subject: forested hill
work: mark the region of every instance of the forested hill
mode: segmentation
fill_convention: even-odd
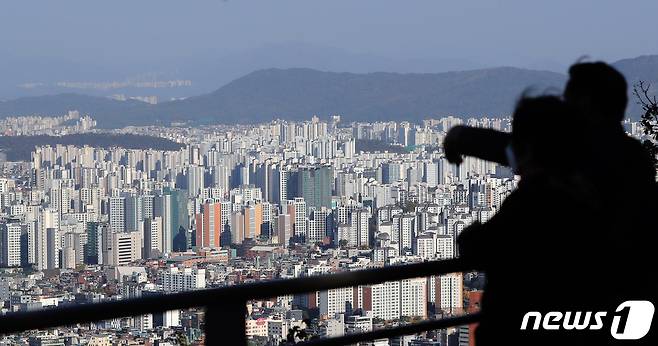
[[[451,115],[469,117],[509,115],[520,94],[529,89],[537,93],[549,92],[560,93],[566,79],[566,74],[510,67],[500,67],[476,70],[436,73],[347,73],[327,72],[304,68],[258,70],[235,80],[208,94],[153,105],[137,101],[118,101],[103,97],[67,94],[32,97],[0,102],[0,117],[15,115],[61,115],[72,109],[91,115],[102,128],[114,128],[132,125],[169,124],[173,122],[185,122],[191,125],[214,123],[232,124],[266,122],[276,118],[292,120],[307,120],[313,115],[325,116],[340,114],[345,121],[404,120],[415,122],[432,117]],[[655,87],[658,83],[658,55],[621,60],[613,64],[626,76],[631,86],[639,80],[647,81]],[[628,114],[633,117],[639,117],[639,109],[631,98]]]
[[[76,134],[60,136],[49,136],[45,135],[31,136],[0,136],[0,152],[5,153],[7,161],[25,161],[30,160],[30,155],[36,146],[40,146],[49,145],[54,146],[58,144],[66,145],[100,147],[105,148],[119,147],[129,149],[148,149],[150,148],[158,150],[178,150],[184,145],[163,138],[142,135],[122,134],[94,133],[92,134]]]

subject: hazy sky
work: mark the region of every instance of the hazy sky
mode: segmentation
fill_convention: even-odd
[[[439,72],[501,66],[510,66],[549,70],[564,73],[569,65],[583,56],[613,62],[619,59],[658,53],[658,0],[556,0],[546,1],[524,0],[323,0],[0,0],[0,100],[36,95],[75,92],[106,96],[121,93],[132,95],[156,95],[164,99],[193,96],[212,91],[229,82],[259,69],[300,67],[339,72]],[[191,80],[190,86],[152,89],[110,89],[64,86],[62,82],[100,83],[153,80]]]
[[[263,46],[289,42],[301,42],[342,49],[353,53],[373,55],[396,59],[422,59],[439,57],[466,60],[485,65],[511,65],[536,67],[568,64],[584,54],[607,60],[658,53],[657,29],[658,1],[651,0],[641,1],[564,0],[540,1],[519,0],[445,1],[336,0],[326,1],[300,0],[211,0],[169,1],[165,0],[59,1],[38,1],[22,0],[0,2],[0,52],[16,56],[55,57],[73,61],[128,62],[161,59],[183,60],[200,56],[220,56]]]

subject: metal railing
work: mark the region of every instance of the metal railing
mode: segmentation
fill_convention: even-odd
[[[390,281],[467,271],[471,269],[466,263],[457,259],[440,261],[416,263],[325,275],[305,277],[292,279],[267,281],[209,289],[151,296],[134,299],[68,306],[25,312],[11,313],[0,317],[0,334],[10,334],[35,329],[43,329],[152,313],[159,313],[171,310],[202,307],[206,309],[204,327],[206,345],[247,345],[245,328],[246,310],[246,303],[251,300],[267,299],[278,296],[297,294],[354,286],[375,284]],[[357,334],[349,334],[341,337],[316,339],[301,344],[305,345],[341,345],[384,338],[413,334],[425,331],[473,323],[478,321],[478,313],[436,320],[431,320]]]

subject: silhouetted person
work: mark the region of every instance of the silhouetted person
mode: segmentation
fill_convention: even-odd
[[[527,132],[530,127],[519,127],[519,119],[523,118],[522,103],[516,111],[511,135],[495,131],[458,127],[447,136],[445,143],[446,157],[453,162],[459,162],[463,154],[507,164],[511,147],[517,171],[522,177],[519,187],[505,202],[499,213],[483,226],[475,225],[463,234],[459,241],[464,255],[486,272],[488,281],[483,310],[487,316],[481,332],[480,344],[493,344],[495,334],[487,325],[503,330],[508,327],[511,335],[531,337],[542,336],[532,344],[548,342],[555,338],[562,344],[561,336],[573,338],[568,343],[609,344],[613,342],[608,322],[601,333],[556,332],[523,334],[518,331],[523,311],[501,305],[514,300],[505,290],[518,293],[519,276],[502,269],[505,263],[525,273],[539,273],[561,283],[561,287],[531,279],[525,282],[530,294],[525,308],[535,304],[540,311],[607,311],[613,313],[616,306],[626,300],[654,300],[658,289],[653,278],[656,260],[657,198],[654,166],[640,142],[627,136],[621,125],[627,103],[627,85],[623,76],[609,65],[602,63],[584,63],[571,66],[570,77],[564,92],[565,107],[561,113],[550,114],[540,107],[531,107],[540,117],[531,117],[536,123],[535,130]],[[541,151],[518,152],[520,131],[527,133],[526,140],[535,141],[541,138],[556,149],[548,162]],[[498,237],[503,237],[515,246],[512,259],[506,254],[500,259],[492,260],[493,252],[502,255],[504,250],[492,249]],[[635,344],[653,344],[655,331]],[[523,156],[527,154],[537,157],[531,159],[530,174]],[[552,258],[552,264],[537,258],[537,253]],[[555,121],[565,124],[564,128],[554,127]],[[524,244],[535,244],[523,252]],[[545,246],[553,246],[553,252],[549,254]],[[569,197],[557,199],[556,192]],[[503,312],[498,318],[492,316],[496,311]],[[545,137],[547,131],[553,132],[552,138]],[[488,232],[479,232],[477,228],[486,228]],[[581,129],[576,133],[564,129]],[[512,231],[507,238],[505,228]],[[584,339],[577,342],[579,333]],[[554,238],[545,237],[550,232]]]
[[[461,257],[472,264],[474,268],[485,272],[487,280],[482,301],[483,318],[476,330],[476,345],[579,345],[594,340],[607,340],[609,335],[594,331],[545,332],[537,330],[520,331],[523,315],[531,311],[590,311],[594,299],[592,293],[605,270],[604,266],[591,263],[591,256],[601,256],[597,251],[603,247],[591,243],[592,229],[598,229],[596,221],[592,222],[587,216],[600,211],[595,189],[584,177],[577,165],[582,156],[578,145],[584,124],[576,122],[563,129],[559,124],[569,117],[569,110],[558,97],[545,96],[534,98],[521,98],[513,116],[513,131],[510,138],[512,153],[516,165],[515,172],[521,176],[517,189],[506,198],[499,211],[485,224],[475,223],[464,230],[458,239]],[[555,141],[556,133],[560,133],[560,141]]]
[[[604,252],[596,261],[608,267],[606,280],[600,280],[599,284],[608,286],[606,291],[598,292],[597,297],[613,311],[621,303],[628,300],[649,300],[656,304],[657,282],[653,277],[656,271],[658,237],[658,189],[656,185],[656,168],[641,142],[626,135],[621,125],[627,103],[627,84],[623,76],[611,66],[602,63],[576,64],[570,70],[570,78],[564,93],[564,98],[587,119],[586,143],[588,152],[581,165],[586,175],[595,186],[600,197],[601,211],[593,217],[604,221],[595,235]],[[635,344],[657,345],[655,327],[651,333]],[[628,280],[616,280],[612,277],[626,277]]]
[[[607,223],[598,236],[607,238],[610,253],[609,258],[617,258],[609,264],[616,271],[635,270],[634,275],[640,276],[647,272],[653,272],[655,267],[646,264],[656,261],[654,245],[658,243],[657,232],[658,189],[656,185],[656,169],[651,158],[640,142],[626,135],[621,124],[628,101],[628,86],[623,75],[611,66],[602,62],[574,64],[569,70],[569,78],[564,91],[563,99],[572,110],[570,118],[560,120],[567,124],[576,121],[582,122],[584,126],[580,141],[582,156],[576,164],[580,170],[594,186],[597,195],[604,207],[600,214],[589,216],[605,218]],[[449,131],[444,142],[446,157],[451,163],[461,163],[461,155],[470,155],[509,166],[506,151],[509,147],[511,135],[499,131],[459,126]],[[618,289],[620,293],[629,287],[639,293],[650,284],[633,282],[634,286],[627,285]],[[623,295],[637,295],[627,292]]]

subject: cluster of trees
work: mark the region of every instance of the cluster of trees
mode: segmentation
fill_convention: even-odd
[[[35,147],[40,146],[49,145],[53,146],[58,144],[65,145],[86,146],[105,148],[119,147],[129,149],[179,150],[184,145],[164,138],[143,135],[125,134],[95,133],[88,134],[76,134],[60,136],[37,135],[35,136],[0,136],[0,149],[7,157],[7,161],[26,161],[30,160],[31,154]]]

